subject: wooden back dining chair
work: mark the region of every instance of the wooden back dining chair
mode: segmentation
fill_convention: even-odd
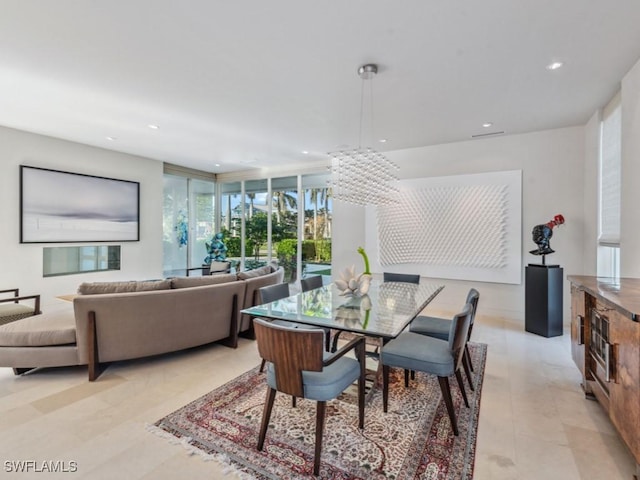
[[[364,429],[364,402],[365,374],[364,337],[357,336],[334,354],[325,353],[323,342],[323,330],[300,326],[296,328],[287,327],[256,318],[254,325],[259,353],[268,362],[266,380],[268,387],[263,413],[257,448],[260,452],[263,448],[276,393],[280,392],[293,396],[317,401],[314,465],[314,476],[319,474],[320,461],[326,406],[326,402],[335,398],[357,379],[358,386],[359,428]],[[354,358],[344,356],[352,350],[356,353]]]

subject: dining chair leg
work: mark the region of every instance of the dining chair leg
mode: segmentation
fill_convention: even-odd
[[[327,352],[331,352],[331,332],[329,329],[325,334],[325,349]]]
[[[296,397],[294,396],[292,396],[292,408],[296,408],[297,404],[296,401]]]
[[[276,393],[276,389],[269,388],[267,392],[267,396],[263,411],[258,443],[257,448],[260,452],[263,448],[264,442],[273,406]]]
[[[382,369],[383,373],[383,412],[386,413],[388,409],[388,404],[389,382],[389,371],[390,367],[384,364]]]
[[[415,374],[416,374],[415,370],[411,370],[411,377],[410,375],[411,380],[415,380]]]
[[[438,378],[443,397],[449,416],[452,428],[455,436],[459,436],[459,433],[455,413],[452,398],[448,380],[448,377],[444,377],[438,376]]]
[[[337,351],[337,346],[338,340],[342,331],[341,329],[334,334],[334,336],[330,352],[334,353],[335,352]]]
[[[470,360],[467,355],[465,350],[463,354],[462,363],[470,388],[473,392],[475,389],[473,383],[472,376],[470,370]]]
[[[259,371],[261,373],[263,372],[265,367],[266,361],[265,359],[262,359],[261,364]]]
[[[315,450],[314,459],[314,467],[313,471],[315,476],[319,475],[320,459],[321,455],[323,430],[325,414],[326,401],[318,401],[317,404],[316,432]]]
[[[464,401],[466,407],[469,408],[469,404],[465,389],[464,384],[460,370],[456,370],[455,374],[457,381],[458,384],[463,397]]]
[[[356,352],[360,365],[360,375],[358,381],[358,394],[359,416],[359,428],[364,429],[365,398],[366,376],[366,369],[365,344],[364,342],[356,347]]]
[[[465,344],[465,352],[469,365],[471,371],[474,372],[475,372],[471,359],[470,351],[469,350],[468,344],[469,343]]]
[[[406,389],[409,385],[409,379],[410,371],[407,369],[405,369],[404,372],[404,383]]]

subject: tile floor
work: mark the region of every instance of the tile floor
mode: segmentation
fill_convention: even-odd
[[[64,461],[77,463],[76,479],[197,479],[236,478],[215,462],[207,462],[176,445],[147,431],[144,427],[259,363],[255,342],[242,339],[237,350],[215,345],[158,357],[114,364],[94,383],[87,382],[86,367],[47,369],[17,378],[9,368],[0,369],[0,478],[64,478],[69,474],[15,473],[8,471],[18,461]],[[474,478],[479,480],[530,479],[584,479],[593,480],[632,479],[635,467],[634,461],[598,404],[585,399],[579,387],[580,376],[570,357],[569,335],[548,339],[524,332],[522,323],[511,319],[481,316],[476,321],[473,339],[489,345],[480,417]]]

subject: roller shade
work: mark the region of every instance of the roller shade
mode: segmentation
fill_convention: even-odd
[[[601,139],[600,200],[600,233],[598,241],[599,245],[618,247],[620,243],[621,193],[621,107],[620,94],[618,93],[605,108],[603,112]]]

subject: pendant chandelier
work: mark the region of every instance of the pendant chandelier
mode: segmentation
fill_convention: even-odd
[[[364,107],[364,96],[365,84],[368,80],[370,88],[371,138],[373,140],[373,98],[372,79],[378,72],[377,64],[368,64],[360,67],[358,73],[362,80],[361,94],[360,125],[358,148],[350,151],[341,151],[329,153],[331,160],[331,185],[333,198],[358,205],[384,205],[396,202],[398,193],[396,172],[399,167],[392,162],[383,154],[370,147],[362,148],[362,138]]]

